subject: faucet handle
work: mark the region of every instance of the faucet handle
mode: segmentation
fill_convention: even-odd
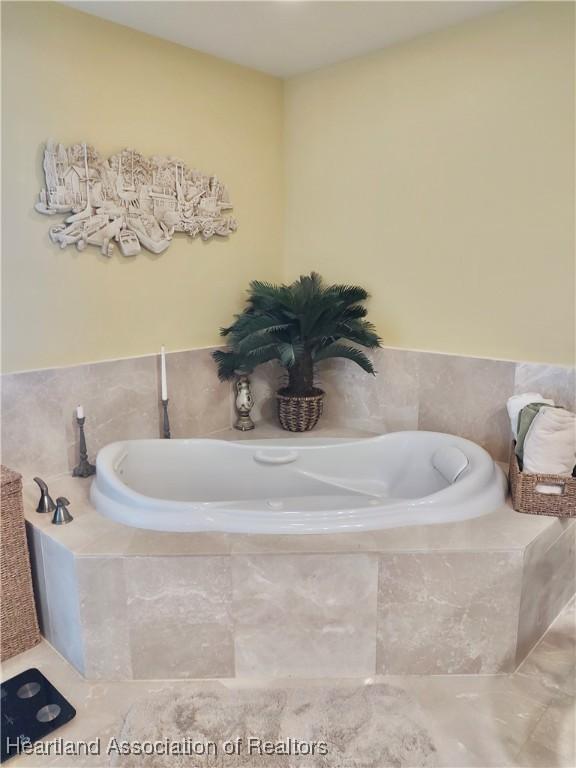
[[[67,508],[70,503],[70,501],[64,497],[58,497],[56,500],[56,506],[52,520],[52,524],[59,525],[68,524],[66,523],[72,522],[73,518]]]
[[[55,510],[56,506],[49,493],[48,487],[45,481],[38,477],[34,477],[33,479],[37,484],[39,486],[41,495],[36,509],[36,513],[51,513]]]

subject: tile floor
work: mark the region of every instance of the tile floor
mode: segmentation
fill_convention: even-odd
[[[576,720],[576,600],[573,598],[515,673],[506,675],[393,676],[366,679],[326,680],[267,680],[171,681],[87,682],[45,642],[5,663],[2,668],[2,678],[6,679],[32,666],[38,667],[77,708],[77,717],[53,735],[68,740],[86,740],[100,737],[104,745],[112,735],[119,735],[124,716],[132,704],[158,691],[179,691],[208,690],[214,687],[262,687],[335,685],[349,686],[383,682],[404,690],[424,712],[429,733],[436,747],[438,768],[572,768],[576,765],[575,742]],[[8,765],[20,768],[49,765],[64,768],[108,766],[109,757],[20,756],[9,761]]]

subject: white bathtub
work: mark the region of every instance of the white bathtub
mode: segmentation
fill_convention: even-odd
[[[491,513],[505,502],[505,477],[486,451],[468,440],[446,434],[427,432],[398,432],[361,440],[297,438],[234,442],[210,439],[168,440],[131,440],[109,444],[97,456],[97,474],[91,488],[91,499],[98,512],[128,526],[152,530],[184,532],[201,531],[296,534],[367,530],[457,521]]]

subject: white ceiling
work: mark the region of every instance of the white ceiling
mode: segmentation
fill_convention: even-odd
[[[383,48],[392,44],[499,9],[510,3],[493,0],[432,1],[428,0],[307,0],[253,0],[232,2],[228,0],[136,0],[73,0],[65,4],[100,17],[279,77],[288,77]]]

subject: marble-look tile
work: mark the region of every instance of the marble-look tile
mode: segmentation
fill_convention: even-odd
[[[526,768],[573,768],[576,763],[576,700],[573,695],[559,694],[547,708],[520,752],[517,759],[517,764]]]
[[[283,386],[286,380],[286,373],[277,362],[272,361],[257,368],[250,376],[251,388],[254,401],[251,417],[255,424],[278,424],[277,413],[276,391]]]
[[[368,555],[344,555],[259,556],[233,556],[233,611],[235,627],[236,670],[238,676],[268,675],[273,676],[348,676],[373,674],[375,666],[375,649],[377,576],[377,559]]]
[[[50,634],[48,638],[51,644],[80,672],[84,672],[84,653],[78,595],[78,588],[74,557],[72,553],[56,541],[42,534],[42,556],[44,565],[45,587],[48,603]]]
[[[337,360],[318,366],[318,382],[327,392],[322,426],[329,428],[353,428],[377,433],[416,428],[455,432],[486,446],[497,459],[506,460],[510,437],[504,408],[506,399],[512,392],[536,388],[568,407],[576,407],[576,385],[574,368],[499,361],[385,348],[373,352],[377,376],[370,377],[349,361]],[[49,478],[71,470],[77,462],[78,438],[73,409],[81,401],[87,413],[86,431],[91,459],[101,447],[114,440],[159,436],[161,432],[161,409],[159,403],[159,356],[153,355],[55,369],[9,374],[2,376],[2,413],[3,461],[28,477],[39,474]],[[233,418],[231,385],[218,382],[210,348],[167,353],[172,435],[176,437],[201,436],[229,428]],[[251,377],[255,401],[253,417],[256,422],[277,423],[274,393],[286,375],[275,362],[258,368]]]
[[[230,535],[226,534],[206,532],[190,533],[183,534],[179,533],[152,531],[118,526],[119,530],[111,530],[87,543],[81,550],[81,555],[98,555],[102,556],[113,555],[136,556],[169,556],[224,555],[231,551]]]
[[[451,433],[467,438],[481,445],[497,460],[506,461],[509,455],[511,440],[509,422],[506,411],[506,402],[514,390],[515,363],[440,354],[419,353],[419,429]]]
[[[327,392],[322,426],[361,429],[378,433],[403,429],[440,428],[429,421],[436,419],[439,404],[447,407],[452,414],[448,419],[450,426],[441,428],[466,436],[484,445],[502,460],[507,460],[510,435],[503,405],[513,389],[523,385],[540,385],[564,404],[574,408],[576,386],[574,369],[557,366],[541,366],[451,355],[435,355],[407,350],[384,348],[372,352],[378,375],[373,379],[348,361],[340,360],[331,361],[318,368],[318,382]],[[274,392],[285,379],[285,373],[275,362],[257,369],[252,378],[256,404],[254,410],[255,420],[276,421]],[[440,369],[439,386],[445,387],[447,380],[456,391],[443,398],[437,386],[431,385],[437,397],[432,404],[427,403],[431,381]],[[201,431],[220,428],[220,421],[216,418]],[[461,403],[463,390],[468,395],[462,407],[454,407],[454,403]],[[203,365],[211,377],[211,360]],[[419,421],[419,411],[422,407],[424,416]],[[203,351],[198,349],[194,354],[197,358]]]
[[[350,361],[341,359],[328,360],[318,365],[316,371],[316,384],[326,392],[323,415],[320,424],[322,429],[339,428],[363,430],[379,433],[401,430],[416,429],[418,421],[418,353],[388,348],[383,348],[369,352],[377,372],[374,377],[367,374]],[[255,403],[252,415],[254,422],[277,423],[275,393],[286,381],[286,373],[276,362],[257,368],[251,377],[252,387]]]
[[[84,675],[90,679],[132,679],[132,672],[127,614],[127,608],[122,558],[103,558],[83,557],[76,559],[76,565],[85,660]]]
[[[322,419],[323,426],[340,426],[368,430],[378,433],[417,429],[418,423],[418,354],[408,351],[383,348],[370,353],[376,372],[376,376],[369,375],[348,360],[330,360],[318,367],[318,385],[326,391],[325,410]]]
[[[107,554],[114,554],[121,545],[127,543],[127,537],[134,529],[121,525],[102,515],[98,514],[91,504],[89,494],[92,478],[86,479],[74,478],[70,475],[61,475],[50,479],[49,488],[52,497],[65,496],[70,502],[69,509],[74,519],[72,524],[63,526],[55,526],[51,524],[51,515],[35,513],[38,496],[37,486],[32,483],[24,485],[23,490],[24,511],[28,523],[41,531],[43,535],[56,541],[70,551],[79,554],[95,540],[108,533],[115,546]]]
[[[566,738],[571,735],[567,695],[545,684],[537,673],[532,677],[515,673],[510,675],[420,676],[389,676],[366,679],[333,677],[328,681],[317,678],[284,679],[281,685],[287,699],[297,704],[283,723],[287,735],[304,740],[321,720],[323,728],[333,726],[335,737],[356,746],[339,727],[342,721],[341,708],[334,711],[330,702],[344,698],[348,713],[377,730],[381,749],[371,750],[381,757],[392,744],[399,750],[377,764],[414,767],[420,764],[413,750],[416,743],[402,728],[402,719],[422,728],[435,748],[435,764],[441,768],[525,768],[530,765],[545,768],[572,768],[574,764]],[[233,694],[237,691],[249,689],[257,703],[260,695],[279,688],[279,680],[271,678],[250,678],[216,681],[181,680],[161,681],[94,682],[83,679],[46,641],[37,646],[3,663],[1,676],[6,679],[30,667],[39,667],[76,707],[78,716],[55,734],[67,740],[86,740],[100,736],[105,744],[110,736],[121,737],[128,712],[142,709],[158,701],[158,696],[166,696],[170,702],[202,693],[220,695],[225,702],[242,702],[237,716],[244,719],[250,696],[244,699]],[[40,768],[47,765],[57,765],[61,768],[83,768],[109,765],[109,759],[55,758],[21,756],[12,759],[9,764],[22,768]],[[323,700],[326,687],[337,690],[321,710],[327,715],[305,719],[309,704]],[[374,707],[365,708],[365,688],[385,694]],[[362,743],[375,746],[369,730],[362,730]],[[565,610],[550,631],[567,622]],[[329,760],[330,767],[345,765],[340,754],[337,760]],[[213,707],[215,717],[222,709]],[[169,735],[160,727],[162,737]],[[147,739],[151,732],[145,725]],[[176,721],[168,715],[169,724]]]
[[[511,551],[522,551],[532,542],[548,541],[546,548],[566,530],[573,529],[576,533],[576,520],[561,520],[551,517],[517,514],[510,506],[506,505],[491,514],[454,523],[401,527],[355,533],[309,534],[302,536],[283,534],[232,534],[227,537],[230,551],[236,554],[268,554],[384,552],[409,552],[425,554],[431,552],[469,552],[472,558],[477,552],[506,550]]]
[[[232,397],[231,384],[218,381],[216,366],[211,356],[213,349],[207,348],[170,353],[166,355],[167,376],[169,389],[169,400],[171,432],[173,437],[197,437],[230,427],[232,417],[231,402]],[[158,376],[160,361],[156,360]]]
[[[563,610],[539,642],[532,650],[517,670],[518,675],[526,676],[540,680],[542,684],[558,691],[571,695],[576,695],[576,602],[574,598]]]
[[[147,356],[46,370],[9,374],[2,376],[2,416],[3,461],[29,478],[38,474],[46,478],[68,472],[78,463],[78,436],[74,408],[81,402],[87,415],[85,427],[89,454],[92,461],[100,448],[116,440],[157,437],[161,435],[161,424],[159,356]],[[198,436],[231,426],[230,385],[219,383],[209,348],[167,354],[171,426],[174,437]]]
[[[158,415],[155,361],[152,356],[55,369],[11,374],[3,376],[3,391],[2,396],[4,461],[28,476],[38,474],[48,477],[69,471],[76,465],[78,457],[77,428],[75,421],[75,406],[82,402],[86,415],[85,431],[91,460],[101,447],[116,440],[158,435]]]
[[[471,555],[464,553],[399,554],[381,555],[380,564],[378,619],[378,650],[377,669],[379,674],[465,674],[509,671],[514,668],[518,609],[520,597],[522,566],[522,552],[490,552]]]
[[[171,691],[176,693],[180,685],[189,685],[188,681],[127,681],[117,682],[88,680],[81,675],[56,652],[49,643],[44,641],[33,649],[17,656],[2,665],[2,679],[7,679],[31,667],[38,667],[78,711],[75,718],[47,737],[46,742],[59,737],[67,741],[85,741],[101,737],[101,752],[105,750],[109,736],[119,736],[125,715],[134,702],[142,698]],[[107,766],[111,763],[105,753],[93,759],[65,756],[23,756],[11,758],[11,764],[24,768],[43,768],[48,765],[57,765],[63,768],[79,768],[83,766]],[[212,689],[221,685],[215,682],[194,681],[195,689]]]
[[[396,677],[375,678],[392,681],[400,680],[405,689],[427,714],[427,727],[438,750],[438,764],[444,768],[503,768],[507,766],[523,767],[525,763],[517,762],[516,756],[528,739],[554,697],[553,693],[541,685],[539,681],[510,675],[473,675],[429,676]],[[552,761],[547,768],[556,765]]]
[[[232,593],[229,557],[206,557],[181,558],[129,557],[124,560],[126,595],[133,674],[135,678],[188,678],[225,677],[234,675],[233,633],[230,612]]]
[[[40,632],[45,637],[50,638],[52,634],[51,629],[48,602],[48,597],[46,589],[46,581],[44,571],[44,563],[42,551],[42,533],[39,529],[27,522],[26,523],[26,531],[28,548],[30,555],[30,562],[35,603]]]
[[[536,540],[527,549],[524,556],[524,568],[518,630],[517,664],[521,662],[576,591],[576,529],[571,525],[546,549]]]
[[[514,388],[515,393],[519,394],[525,392],[539,392],[544,397],[554,399],[557,404],[574,411],[576,410],[576,368],[572,367],[530,363],[518,363],[516,366]]]

